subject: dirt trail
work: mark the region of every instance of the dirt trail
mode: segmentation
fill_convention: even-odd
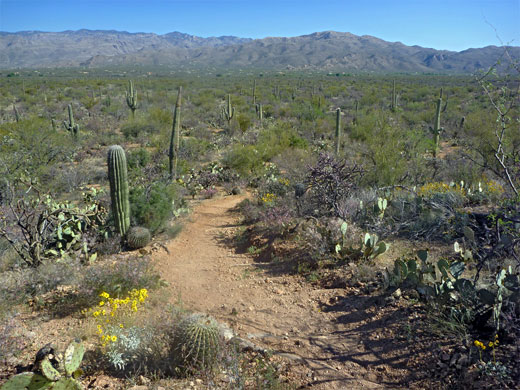
[[[391,318],[379,315],[377,306],[370,302],[372,298],[365,296],[346,296],[346,289],[317,289],[296,276],[269,272],[268,268],[256,263],[249,253],[237,253],[231,242],[239,226],[240,216],[231,210],[245,197],[240,195],[220,198],[204,201],[196,207],[190,219],[178,237],[168,243],[166,251],[155,252],[154,257],[163,278],[169,282],[173,301],[180,299],[187,309],[211,314],[220,321],[227,323],[239,336],[283,356],[291,364],[291,372],[298,381],[315,389],[400,389],[407,373],[399,369],[407,358],[396,350],[390,327]]]

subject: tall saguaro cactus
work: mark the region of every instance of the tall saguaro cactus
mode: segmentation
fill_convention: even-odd
[[[258,120],[259,118],[260,125],[262,125],[263,119],[263,105],[260,103],[255,105],[255,109],[257,114]]]
[[[227,101],[227,105],[222,110],[222,116],[228,123],[228,127],[230,127],[230,123],[235,113],[235,107],[232,107],[231,99],[231,95],[229,94],[228,93]]]
[[[394,112],[397,110],[397,102],[396,85],[395,80],[393,80],[392,96],[391,107],[391,111]]]
[[[63,121],[63,124],[66,130],[70,132],[74,137],[77,137],[79,133],[79,124],[75,124],[73,113],[72,106],[70,103],[68,106],[68,111],[69,121]]]
[[[256,105],[256,79],[254,79],[253,88],[252,93],[253,105]]]
[[[13,109],[15,117],[16,122],[19,122],[20,120],[20,115],[14,103],[13,105]]]
[[[179,87],[178,94],[174,111],[173,122],[171,137],[169,152],[169,174],[171,179],[176,179],[177,175],[177,166],[179,150],[180,138],[180,126],[181,104],[181,99],[182,87]]]
[[[135,89],[134,90],[133,81],[129,79],[129,87],[127,91],[126,92],[126,100],[127,104],[131,110],[132,114],[132,118],[136,117],[135,116],[135,111],[137,107],[137,93]]]
[[[340,152],[341,134],[341,109],[337,107],[336,114],[336,126],[335,141],[336,139],[335,152],[337,156],[338,156]]]
[[[437,99],[436,112],[434,122],[434,126],[429,128],[431,133],[432,133],[434,146],[433,153],[433,157],[436,157],[439,146],[440,133],[445,129],[440,126],[441,115],[442,97],[443,91],[441,87],[439,98]]]
[[[128,183],[127,166],[125,153],[122,147],[118,145],[114,145],[109,148],[107,161],[108,165],[108,174],[110,186],[110,191],[112,210],[115,226],[118,232],[123,236],[125,236],[130,226],[130,214],[129,191]]]

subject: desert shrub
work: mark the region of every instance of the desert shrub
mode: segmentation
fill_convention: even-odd
[[[98,263],[87,268],[83,271],[83,276],[78,283],[78,288],[79,294],[84,301],[92,302],[97,299],[103,291],[114,297],[122,297],[132,290],[145,288],[152,291],[160,286],[160,276],[155,270],[151,260],[146,257],[131,257],[111,262]]]
[[[146,135],[157,133],[158,129],[152,124],[144,122],[128,122],[122,126],[121,130],[126,139],[137,138],[141,136]]]
[[[127,152],[127,165],[129,170],[132,170],[146,167],[146,165],[150,162],[151,158],[150,153],[146,148],[140,148],[135,150],[131,150]]]
[[[208,154],[209,150],[211,149],[211,145],[208,141],[200,139],[189,137],[191,138],[183,138],[179,150],[179,158],[189,161],[194,161],[192,160],[200,161],[204,159]]]
[[[238,120],[239,127],[242,132],[246,132],[249,128],[251,125],[251,121],[250,117],[244,114],[239,114],[237,117],[237,122]]]
[[[9,305],[19,304],[25,302],[30,298],[37,297],[55,290],[61,286],[74,286],[78,284],[81,279],[81,271],[82,267],[75,261],[67,261],[58,263],[52,262],[45,263],[36,268],[27,268],[4,272],[0,274],[0,299]]]
[[[234,170],[243,176],[248,176],[257,172],[262,168],[264,160],[254,145],[234,145],[229,152],[226,153],[223,159],[223,162],[226,167]]]
[[[404,128],[401,124],[394,121],[384,112],[379,112],[375,114],[364,116],[352,130],[350,135],[353,140],[361,141],[359,147],[364,160],[367,171],[364,180],[366,184],[377,187],[401,184],[406,182],[416,184],[421,182],[426,171],[424,156],[430,145],[429,139],[424,136],[423,132],[413,129]]]
[[[47,174],[54,165],[62,162],[69,161],[72,157],[76,147],[72,138],[59,131],[52,130],[48,122],[44,119],[31,117],[16,123],[7,123],[0,125],[0,133],[2,136],[0,139],[0,174],[8,180],[11,181],[23,174],[33,178],[40,178]]]
[[[358,184],[363,172],[361,168],[355,165],[349,166],[345,160],[339,160],[332,156],[322,153],[319,157],[315,165],[309,168],[309,172],[306,181],[306,186],[309,190],[308,198],[311,203],[309,212],[320,215],[335,216],[345,218],[342,214],[340,205],[342,200],[348,197]]]
[[[131,216],[133,224],[146,227],[154,234],[164,227],[167,221],[173,216],[174,204],[180,207],[181,203],[182,195],[177,184],[168,184],[160,182],[156,182],[146,186],[131,187],[130,192]]]

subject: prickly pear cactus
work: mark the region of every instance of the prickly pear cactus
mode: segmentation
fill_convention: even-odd
[[[81,390],[82,388],[80,384],[75,380],[72,378],[66,378],[64,377],[59,380],[53,384],[52,389],[53,390]]]
[[[41,349],[36,356],[36,360],[39,364],[35,363],[35,367],[42,373],[27,372],[14,376],[1,386],[0,390],[76,390],[82,390],[81,384],[75,379],[81,375],[79,368],[84,354],[84,347],[80,340],[75,340],[68,345],[63,357],[63,364],[65,372],[58,371],[53,365],[50,358],[53,349],[47,346]]]
[[[143,227],[131,227],[127,234],[127,242],[128,246],[132,249],[137,249],[142,248],[147,245],[150,241],[151,237],[150,231]]]
[[[213,367],[215,365],[220,346],[219,339],[219,327],[216,321],[211,317],[204,314],[192,314],[180,322],[175,335],[173,343],[173,359],[177,367],[185,369],[205,369]]]
[[[65,371],[68,376],[72,376],[79,367],[82,361],[85,350],[83,344],[78,340],[73,340],[69,345],[66,350],[64,354],[63,361]]]
[[[15,376],[11,378],[0,387],[1,390],[41,390],[48,389],[52,388],[53,383],[48,381],[46,378],[38,374],[31,372],[26,372]]]
[[[45,378],[50,381],[56,381],[61,378],[61,375],[56,368],[54,368],[50,360],[49,361],[49,356],[47,356],[41,361],[40,365],[40,369]]]

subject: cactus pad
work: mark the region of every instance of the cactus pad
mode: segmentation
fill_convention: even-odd
[[[40,367],[42,374],[50,381],[57,381],[61,376],[61,375],[53,366],[47,355],[41,362]]]
[[[173,343],[173,357],[178,367],[187,368],[194,368],[205,369],[213,367],[215,365],[220,346],[219,339],[219,326],[215,319],[204,314],[192,314],[181,321],[177,328]]]
[[[83,345],[80,341],[74,340],[76,341],[71,342],[67,348],[64,354],[64,367],[67,375],[70,376],[78,369],[82,361],[85,350]]]
[[[25,389],[32,390],[42,390],[51,388],[53,383],[49,381],[41,375],[30,372],[26,372],[12,377],[0,387],[1,390],[21,390]]]
[[[143,227],[131,227],[127,234],[127,240],[128,246],[132,249],[137,249],[142,248],[147,245],[150,241],[151,237],[150,231]]]

